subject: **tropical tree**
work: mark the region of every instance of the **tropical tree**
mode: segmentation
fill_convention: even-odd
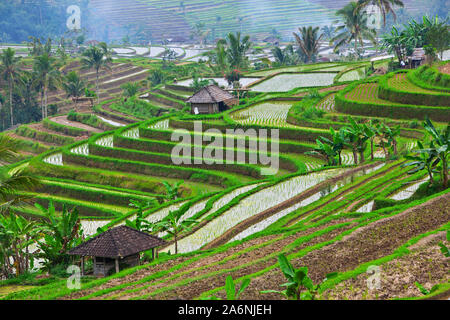
[[[336,165],[336,159],[337,153],[335,149],[333,147],[331,143],[329,144],[325,142],[325,143],[318,139],[316,139],[316,146],[314,150],[312,151],[305,152],[305,154],[310,155],[318,155],[322,156],[326,159],[328,166],[332,166]]]
[[[126,99],[134,97],[139,91],[140,87],[141,87],[139,83],[135,82],[129,82],[122,85],[121,84],[121,88],[123,91],[123,95],[125,98]]]
[[[406,167],[410,166],[414,167],[407,174],[413,174],[420,171],[426,169],[430,180],[430,184],[433,185],[434,183],[433,173],[436,173],[435,167],[437,166],[440,160],[436,151],[432,146],[430,142],[430,148],[424,148],[423,144],[419,141],[416,142],[419,148],[414,155],[406,155],[405,158],[413,161],[403,164],[402,167]]]
[[[446,129],[438,130],[432,123],[428,117],[424,123],[424,127],[427,132],[431,135],[432,140],[430,144],[430,148],[426,149],[420,149],[426,152],[436,153],[439,160],[440,172],[440,176],[443,187],[446,188],[448,187],[448,163],[450,155],[450,124],[448,124]]]
[[[336,30],[336,28],[332,25],[328,25],[330,26],[323,26],[321,30],[323,35],[326,39],[330,40],[334,37]]]
[[[306,27],[299,28],[299,34],[293,33],[297,43],[301,51],[305,57],[305,62],[315,61],[323,34],[319,35],[320,28],[318,27],[314,28],[310,26],[306,28]]]
[[[0,174],[0,213],[8,211],[11,206],[22,204],[27,198],[18,194],[18,190],[31,191],[39,185],[39,180],[29,174],[23,169],[19,170],[10,170],[12,171],[3,170]],[[19,155],[18,152],[21,148],[21,143],[14,139],[4,134],[0,135],[0,167],[17,161]]]
[[[395,6],[404,7],[404,5],[403,1],[399,0],[359,0],[358,3],[358,9],[368,7],[366,6],[372,5],[377,6],[380,10],[383,17],[383,25],[386,26],[386,18],[387,14],[391,13],[394,18],[394,22],[396,19],[396,15],[394,9]]]
[[[344,127],[337,131],[330,127],[330,132],[331,140],[325,137],[321,137],[321,138],[326,144],[332,148],[333,152],[332,154],[336,154],[338,157],[338,164],[342,166],[342,159],[341,155],[342,151],[344,148],[346,139],[345,134],[345,132]]]
[[[355,2],[351,2],[343,8],[337,11],[336,15],[340,17],[343,23],[335,29],[338,34],[331,41],[335,43],[335,51],[345,44],[350,44],[353,40],[355,53],[357,52],[358,42],[363,48],[363,39],[370,40],[374,44],[376,44],[376,31],[368,27],[367,20],[367,15],[365,11],[358,8],[358,4]],[[336,21],[338,24],[340,21]]]
[[[9,96],[10,116],[10,123],[12,127],[14,124],[13,101],[13,92],[14,88],[15,80],[19,73],[19,64],[20,58],[15,57],[15,52],[12,48],[8,48],[1,53],[0,54],[0,62],[1,60],[0,69],[0,74],[8,83]]]
[[[154,226],[153,232],[165,232],[172,236],[173,236],[175,248],[175,254],[178,254],[178,242],[179,236],[182,232],[186,231],[190,231],[192,223],[198,222],[196,220],[188,219],[182,221],[182,215],[177,211],[171,211],[166,218],[159,222],[155,223],[155,228]]]
[[[34,59],[33,70],[38,80],[38,85],[41,90],[41,106],[42,118],[48,117],[48,91],[56,90],[61,80],[61,76],[58,68],[59,66],[56,59],[52,57],[47,53],[40,56],[36,56]]]
[[[48,209],[38,204],[34,205],[41,211],[45,218],[40,222],[40,226],[44,235],[44,241],[38,241],[39,252],[35,255],[38,257],[44,259],[44,268],[50,270],[54,267],[60,265],[69,265],[71,258],[66,252],[82,243],[83,232],[79,218],[78,210],[74,209],[69,211],[64,204],[61,214],[57,214],[51,200]]]
[[[87,85],[75,71],[72,71],[66,75],[63,80],[62,85],[63,88],[67,95],[67,97],[72,97],[75,102],[75,108],[76,108],[79,98],[84,95]]]
[[[100,69],[111,70],[109,65],[112,61],[111,57],[108,53],[105,46],[100,47],[92,46],[86,50],[83,54],[81,61],[85,69],[89,69],[93,68],[96,73],[96,84],[97,104],[100,100],[99,91],[99,73]]]
[[[345,144],[352,149],[355,164],[358,164],[358,159],[357,154],[360,153],[360,163],[365,163],[364,152],[367,146],[367,142],[370,138],[370,134],[366,134],[365,126],[359,124],[351,117],[349,117],[350,126],[348,126],[343,129],[346,137]]]
[[[26,273],[32,266],[33,257],[29,250],[29,243],[37,238],[37,234],[36,222],[30,221],[11,212],[7,215],[0,214],[0,261],[1,273],[8,278],[13,272],[14,267],[17,276]],[[10,260],[12,257],[12,264]]]
[[[223,42],[218,42],[215,49],[204,54],[208,57],[208,62],[209,66],[213,71],[216,74],[220,74],[224,72],[228,69],[227,60],[227,54],[226,49]]]
[[[173,184],[168,183],[170,182],[164,181],[163,180],[163,184],[166,190],[166,194],[165,197],[167,201],[172,201],[178,199],[178,198],[180,195],[180,186],[185,182],[183,181],[179,181]]]
[[[282,272],[288,282],[282,285],[286,289],[282,291],[272,290],[267,290],[260,293],[276,293],[280,294],[284,296],[290,300],[313,300],[317,299],[320,288],[324,282],[337,276],[337,273],[332,273],[328,274],[321,284],[314,285],[312,280],[308,275],[308,267],[302,267],[296,270],[293,266],[283,254],[279,254],[278,259],[279,265]]]
[[[226,49],[227,59],[230,67],[241,69],[245,69],[249,63],[248,58],[246,55],[252,46],[249,35],[245,36],[241,39],[241,33],[237,32],[236,34],[230,33],[227,36],[225,40],[220,40],[219,42],[224,45]]]
[[[155,201],[145,202],[140,202],[132,200],[130,202],[130,206],[135,208],[137,209],[136,218],[135,220],[126,220],[126,225],[139,231],[151,233],[155,228],[155,224],[151,222],[150,222],[144,218],[144,209],[148,208],[156,203],[153,202]]]

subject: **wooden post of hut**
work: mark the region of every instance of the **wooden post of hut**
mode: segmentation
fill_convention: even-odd
[[[94,257],[94,276],[107,276],[111,270],[115,270],[115,272],[119,272],[121,263],[130,267],[139,265],[140,259],[140,253],[146,251],[151,250],[155,253],[155,248],[165,244],[165,241],[157,237],[134,229],[127,226],[120,226],[108,230],[69,251],[68,255],[77,255],[82,257],[82,264],[84,270],[84,257],[89,256]]]

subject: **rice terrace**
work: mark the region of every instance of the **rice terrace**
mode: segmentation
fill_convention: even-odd
[[[212,1],[108,0],[18,1],[8,0],[0,2],[0,199],[0,300],[200,300],[206,303],[215,300],[448,300],[450,296],[450,200],[449,177],[450,143],[450,21],[448,0],[391,0],[320,0],[270,1],[240,0]],[[255,306],[237,312],[261,314]],[[197,309],[204,316],[211,309]],[[196,311],[187,307],[182,314]]]

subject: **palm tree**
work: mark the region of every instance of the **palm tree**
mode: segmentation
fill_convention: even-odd
[[[301,51],[302,51],[306,58],[306,62],[314,61],[319,49],[320,42],[324,34],[319,35],[320,28],[318,27],[313,28],[310,25],[307,29],[306,27],[299,28],[299,34],[293,33],[294,36],[299,46]]]
[[[15,79],[19,72],[18,68],[18,64],[21,58],[15,57],[15,51],[9,47],[0,54],[0,59],[1,63],[0,68],[0,73],[3,77],[8,83],[9,94],[10,116],[11,126],[15,125],[14,124],[13,105],[13,94]]]
[[[60,82],[61,77],[56,59],[52,57],[47,53],[45,53],[42,55],[34,58],[34,63],[33,68],[37,79],[39,79],[39,85],[42,91],[41,94],[42,99],[41,103],[42,113],[42,118],[48,117],[48,90],[55,90]]]
[[[126,100],[133,97],[138,93],[140,88],[140,84],[138,82],[134,82],[134,83],[129,82],[122,85],[121,84],[121,88],[123,91],[123,96],[125,97],[125,101]]]
[[[3,170],[0,174],[0,213],[9,210],[10,207],[14,205],[21,205],[26,198],[18,194],[18,190],[32,190],[39,185],[39,181],[34,177],[26,173],[26,170],[15,170],[9,171]],[[14,139],[4,134],[0,135],[0,166],[3,166],[15,162],[19,156],[18,152],[21,147],[21,143]]]
[[[227,58],[229,65],[233,68],[240,69],[245,68],[248,64],[248,58],[246,55],[252,46],[249,35],[245,36],[241,39],[241,33],[237,32],[236,34],[230,33],[227,36],[225,40],[218,41],[226,47]]]
[[[99,88],[99,71],[103,68],[107,70],[111,70],[110,69],[109,63],[112,63],[112,59],[107,50],[105,50],[105,46],[99,47],[94,46],[87,49],[83,54],[81,62],[85,69],[89,69],[93,68],[96,72],[96,85],[97,103],[101,102],[100,101]]]
[[[354,41],[354,49],[356,55],[358,43],[363,47],[363,39],[367,39],[376,44],[376,31],[367,27],[367,14],[359,8],[357,2],[351,2],[343,8],[337,11],[336,14],[343,20],[343,24],[336,28],[336,33],[340,33],[331,40],[331,41],[335,43],[335,51],[345,44],[348,44]]]
[[[394,10],[394,6],[404,7],[404,5],[403,1],[399,0],[359,0],[358,3],[358,9],[368,7],[366,6],[372,5],[377,6],[380,10],[383,17],[383,25],[386,26],[386,16],[388,13],[392,13],[394,18],[394,21],[396,21],[396,15]]]
[[[74,99],[75,103],[75,108],[76,108],[78,100],[85,92],[86,84],[81,78],[75,71],[72,71],[64,77],[64,81],[62,83],[63,88],[69,98],[71,97]]]
[[[326,39],[331,40],[333,38],[336,31],[336,28],[332,25],[328,26],[323,26],[321,30],[322,32],[322,33]]]

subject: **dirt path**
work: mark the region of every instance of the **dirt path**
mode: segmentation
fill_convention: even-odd
[[[349,85],[347,84],[343,84],[345,85],[341,85],[324,88],[317,90],[320,92],[318,93],[323,93],[335,91],[339,91],[344,89]],[[308,92],[304,92],[294,95],[296,97],[303,97],[308,95],[310,93]]]
[[[75,127],[84,130],[94,133],[99,133],[103,132],[103,131],[97,128],[92,127],[88,125],[83,124],[83,123],[71,121],[67,119],[67,115],[63,115],[65,116],[60,116],[52,118],[50,118],[51,121],[64,125],[72,127]]]

